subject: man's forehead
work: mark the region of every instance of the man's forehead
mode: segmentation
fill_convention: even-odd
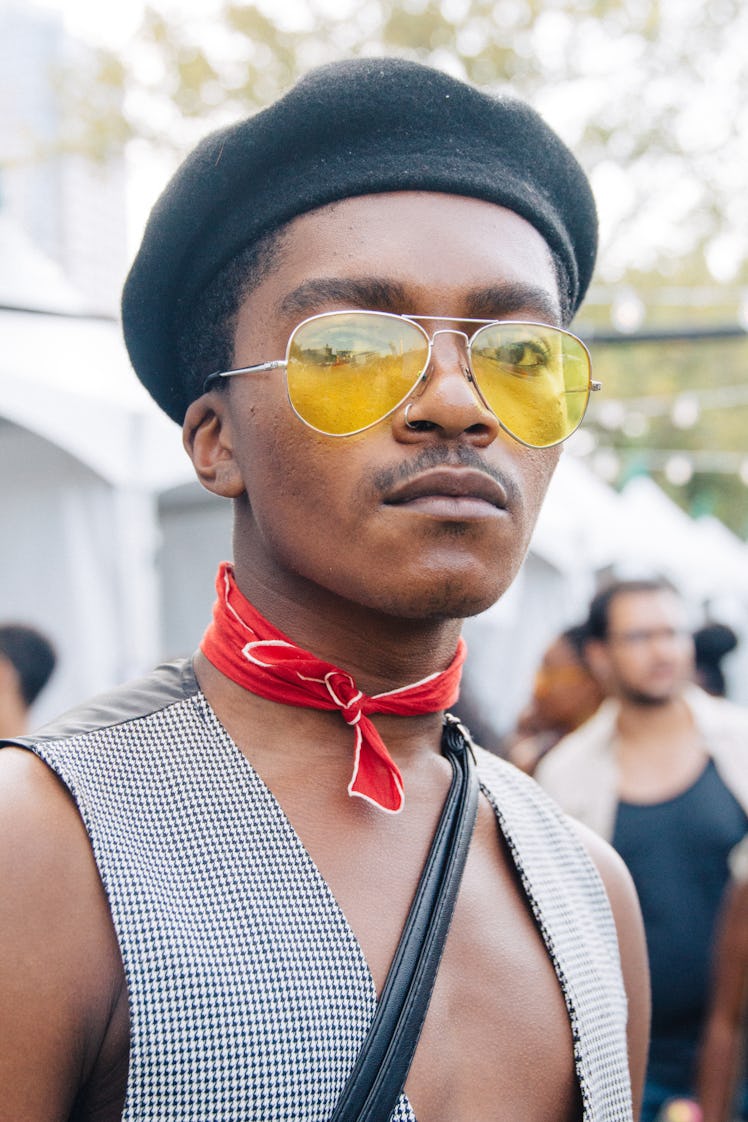
[[[622,591],[612,599],[610,606],[610,615],[619,619],[666,614],[670,617],[686,617],[686,607],[679,595],[673,590],[666,588],[656,588],[654,589],[632,590]]]
[[[338,243],[341,252],[347,254],[359,244],[362,233],[376,236],[378,250],[389,242],[396,245],[423,230],[430,235],[438,229],[441,241],[451,238],[469,243],[472,230],[478,224],[483,231],[495,228],[504,240],[521,233],[525,241],[532,240],[544,255],[553,256],[549,240],[536,223],[522,213],[520,208],[475,196],[429,188],[361,191],[321,206],[310,208],[288,221],[281,228],[284,239],[293,238],[300,230],[321,236],[330,231],[336,239],[344,232],[349,236]]]
[[[274,277],[279,314],[302,317],[321,307],[357,307],[415,313],[421,309],[411,305],[424,291],[459,303],[460,314],[476,318],[510,318],[513,313],[531,312],[535,317],[555,320],[559,313],[558,277],[551,252],[544,238],[525,219],[510,210],[485,201],[440,193],[398,192],[354,197],[300,216],[283,229],[282,242],[269,275]],[[425,309],[428,314],[442,314],[433,304]]]

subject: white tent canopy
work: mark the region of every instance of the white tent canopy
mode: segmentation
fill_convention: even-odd
[[[160,412],[136,378],[128,362],[118,324],[106,321],[4,310],[0,312],[3,344],[0,350],[0,376],[3,385],[2,414],[7,419],[34,432],[69,452],[114,486],[142,486],[155,491],[184,482],[192,473],[183,451],[178,427]]]
[[[60,654],[59,668],[40,701],[39,716],[46,716],[155,662],[160,652],[157,575],[159,544],[158,493],[192,478],[191,467],[183,451],[178,427],[163,416],[132,373],[117,324],[84,316],[81,298],[50,265],[3,220],[0,224],[0,386],[0,462],[3,523],[6,532],[0,599],[0,619],[33,623],[52,637]]]
[[[74,314],[86,314],[85,298],[67,280],[60,266],[45,256],[8,216],[0,211],[0,305],[7,307],[33,308],[39,311]]]
[[[647,564],[670,577],[688,599],[702,606],[730,594],[748,598],[748,553],[744,544],[715,518],[691,519],[649,477],[639,476],[630,481],[621,493],[619,504],[624,517],[635,532],[623,545],[621,562],[634,564],[643,551]]]

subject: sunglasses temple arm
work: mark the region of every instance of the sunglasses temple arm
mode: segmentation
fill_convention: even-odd
[[[597,381],[591,381],[588,387],[582,387],[561,391],[565,394],[586,393],[601,391],[603,387],[601,382]]]
[[[219,380],[237,375],[244,374],[258,373],[277,369],[286,368],[286,360],[274,360],[268,362],[246,367],[226,371],[216,372],[206,377],[203,387],[206,391]]]

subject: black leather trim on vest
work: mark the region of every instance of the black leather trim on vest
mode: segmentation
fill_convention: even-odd
[[[29,748],[33,745],[53,740],[59,740],[126,723],[149,715],[196,694],[199,689],[190,657],[163,664],[144,677],[97,696],[65,713],[29,736],[0,742],[0,746],[11,745]]]

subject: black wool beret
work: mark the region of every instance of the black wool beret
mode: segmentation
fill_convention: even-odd
[[[164,411],[179,423],[201,389],[178,368],[177,340],[199,297],[216,273],[238,252],[263,235],[305,212],[346,197],[402,190],[425,190],[483,199],[511,209],[533,224],[562,261],[570,281],[572,310],[576,312],[589,283],[597,250],[596,207],[587,178],[571,152],[535,111],[516,98],[491,95],[430,67],[396,58],[370,58],[331,64],[311,72],[274,104],[250,118],[208,135],[182,164],[155,205],[124,288],[122,307],[123,330],[130,357],[138,376]]]

